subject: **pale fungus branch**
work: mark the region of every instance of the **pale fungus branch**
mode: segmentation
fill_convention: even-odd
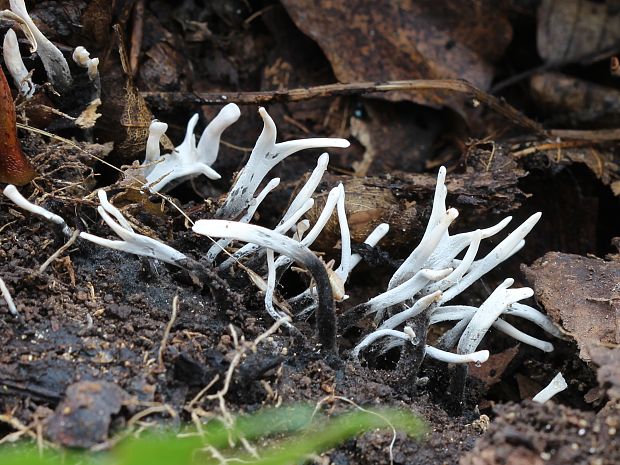
[[[5,35],[3,43],[3,54],[4,62],[12,78],[15,85],[23,96],[28,99],[33,95],[36,89],[32,81],[30,72],[26,68],[21,56],[16,34],[12,29],[9,29]]]
[[[230,190],[224,203],[218,210],[216,216],[220,218],[236,219],[245,211],[259,186],[270,170],[287,157],[301,150],[312,148],[337,147],[345,148],[350,145],[347,140],[334,138],[312,138],[275,143],[277,133],[275,124],[264,108],[260,108],[259,113],[265,125],[251,153],[248,161],[239,173],[233,186]]]
[[[188,258],[184,254],[169,246],[155,239],[136,233],[119,211],[107,201],[107,197],[104,191],[100,190],[98,193],[101,204],[97,209],[99,214],[105,222],[122,240],[110,240],[85,232],[80,232],[80,238],[84,239],[102,246],[132,254],[149,257],[174,265],[179,266],[179,263]]]
[[[32,46],[31,51],[36,51],[42,62],[49,80],[52,85],[61,93],[67,92],[70,88],[72,84],[72,79],[68,64],[61,51],[50,41],[45,37],[32,20],[27,10],[24,0],[10,0],[10,11],[6,10],[0,12],[0,17],[15,20],[24,31]]]
[[[547,386],[532,398],[533,401],[543,404],[549,400],[554,396],[560,392],[568,388],[568,386],[560,371],[558,373],[551,381]]]
[[[491,227],[450,236],[448,228],[459,214],[454,208],[446,209],[447,189],[445,185],[446,170],[442,167],[439,171],[432,210],[425,232],[419,244],[395,272],[385,292],[350,310],[345,315],[349,321],[363,314],[374,314],[378,328],[363,338],[351,353],[355,358],[378,339],[387,337],[392,339],[384,348],[402,347],[400,365],[419,366],[421,357],[425,355],[450,363],[483,362],[489,357],[488,351],[475,352],[478,346],[491,326],[517,340],[547,352],[553,350],[553,345],[526,334],[502,319],[501,315],[510,315],[530,321],[556,337],[561,333],[546,315],[518,302],[534,295],[530,288],[508,289],[513,283],[512,279],[505,280],[486,300],[480,307],[445,304],[456,297],[485,274],[516,253],[525,243],[524,239],[540,218],[540,213],[534,214],[512,232],[482,259],[476,260],[481,241],[498,233],[511,221],[510,216]],[[446,321],[455,321],[456,325],[439,339],[441,349],[425,346],[422,352],[414,348],[424,343],[429,326]],[[416,344],[407,344],[407,336],[397,328],[404,326],[417,333]],[[452,348],[458,344],[456,354],[442,350]],[[455,258],[466,249],[461,260]]]
[[[40,206],[33,204],[24,197],[21,194],[14,185],[9,184],[4,189],[2,193],[16,205],[21,208],[60,226],[63,234],[69,237],[72,235],[72,230],[68,226],[64,219],[58,215],[55,214]]]
[[[14,316],[20,316],[8,288],[2,278],[0,278],[0,293],[5,301],[11,314]]]

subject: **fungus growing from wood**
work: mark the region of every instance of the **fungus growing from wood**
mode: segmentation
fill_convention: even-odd
[[[73,233],[63,218],[58,215],[53,213],[42,207],[34,204],[21,195],[21,194],[14,185],[9,185],[4,188],[3,193],[9,199],[16,205],[23,209],[43,218],[46,220],[56,224],[61,227],[62,231],[65,236],[71,236]]]
[[[133,254],[153,258],[171,264],[179,266],[179,263],[188,258],[184,254],[169,246],[157,240],[135,232],[129,223],[124,217],[121,212],[108,201],[105,191],[99,189],[98,196],[101,204],[97,209],[99,214],[105,222],[122,240],[110,240],[84,232],[80,232],[80,238],[90,241],[99,245]]]
[[[29,73],[22,59],[16,34],[11,28],[5,34],[3,45],[3,58],[8,71],[12,78],[15,85],[23,96],[28,99],[33,95],[36,89]]]
[[[546,351],[553,351],[553,345],[525,334],[499,317],[504,314],[518,316],[533,322],[553,335],[560,335],[549,318],[532,308],[516,302],[532,296],[533,292],[530,288],[508,289],[515,281],[507,278],[479,308],[464,306],[448,306],[444,305],[460,294],[482,276],[517,252],[524,244],[524,238],[540,218],[540,213],[534,214],[511,233],[483,258],[475,260],[481,240],[499,232],[509,223],[509,217],[492,227],[451,236],[447,228],[458,215],[457,210],[445,208],[447,189],[445,185],[446,170],[442,167],[439,171],[431,215],[426,230],[420,243],[396,271],[390,280],[387,291],[352,309],[349,313],[355,315],[362,313],[373,314],[379,327],[361,340],[352,352],[355,358],[380,337],[398,338],[398,343],[388,343],[389,347],[403,346],[407,350],[406,338],[396,329],[403,324],[419,335],[410,341],[412,345],[424,345],[420,356],[436,354],[440,360],[450,360],[450,356],[440,354],[424,346],[429,325],[445,321],[457,321],[456,325],[439,339],[441,350],[451,350],[458,342],[457,355],[472,355],[491,326],[520,341]],[[467,247],[465,254],[460,261],[455,258]],[[419,365],[420,359],[411,362]]]
[[[265,109],[260,107],[259,112],[264,124],[263,129],[251,153],[248,161],[239,173],[233,186],[230,190],[223,205],[219,208],[216,215],[218,218],[237,219],[249,206],[256,191],[269,171],[279,163],[292,154],[304,149],[314,148],[335,147],[347,148],[350,144],[347,140],[336,138],[312,138],[288,141],[276,143],[277,130],[275,124]]]

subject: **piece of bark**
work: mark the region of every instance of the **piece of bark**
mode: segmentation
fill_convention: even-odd
[[[611,6],[611,2],[596,2],[588,0],[544,0],[539,8],[537,22],[537,46],[539,54],[545,61],[555,63],[563,63],[579,61],[596,55],[617,45],[620,40],[620,15],[618,9]]]
[[[590,361],[590,356],[586,345],[599,343],[616,344],[620,342],[620,286],[620,262],[556,252],[550,252],[528,267],[522,267],[527,279],[534,289],[537,302],[555,322],[562,326],[577,343],[580,351],[579,356],[583,361]]]
[[[311,1],[286,0],[282,2],[296,25],[306,34],[317,42],[329,60],[336,76],[341,83],[367,80],[380,81],[419,78],[462,78],[482,89],[487,89],[493,77],[492,62],[500,58],[512,37],[512,30],[509,22],[495,2],[484,2],[441,0],[432,2],[411,0],[400,2],[358,0],[347,2],[335,2],[331,0]],[[395,92],[381,97],[396,100],[408,99],[421,103],[445,104],[446,99],[438,93],[423,98],[404,92]]]

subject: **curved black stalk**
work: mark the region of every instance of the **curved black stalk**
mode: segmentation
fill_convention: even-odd
[[[457,364],[452,373],[447,399],[448,399],[446,407],[448,413],[453,416],[459,416],[463,414],[465,399],[465,390],[468,371],[468,364]]]
[[[316,311],[316,323],[318,338],[320,343],[325,351],[335,354],[337,353],[336,334],[337,336],[337,320],[334,307],[333,293],[327,272],[323,263],[312,253],[312,260],[308,260],[304,265],[311,274],[315,282],[318,296],[318,307]]]
[[[216,238],[227,238],[256,244],[273,250],[290,258],[307,269],[311,274],[316,284],[318,299],[318,305],[316,316],[318,339],[326,355],[337,355],[337,346],[336,342],[337,324],[332,289],[325,265],[310,249],[299,242],[281,234],[260,226],[224,220],[198,220],[193,227],[194,232]]]
[[[397,371],[403,374],[406,384],[413,394],[416,390],[419,371],[425,355],[427,332],[430,319],[430,312],[427,310],[412,318],[406,321],[406,325],[410,327],[415,334],[415,344],[406,343],[403,348],[397,366]]]

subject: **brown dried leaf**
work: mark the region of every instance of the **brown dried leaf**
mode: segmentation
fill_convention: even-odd
[[[358,0],[343,2],[328,0],[313,1],[305,0],[283,0],[283,4],[293,20],[300,29],[318,43],[332,65],[335,74],[340,82],[377,81],[423,78],[462,78],[483,89],[488,88],[493,76],[492,62],[499,58],[511,40],[512,32],[510,24],[495,2],[440,0],[433,1],[407,0],[399,2]],[[445,103],[435,97],[421,98],[405,92],[394,92],[380,97],[395,100],[407,99],[423,103]]]
[[[585,0],[544,0],[538,12],[537,47],[540,55],[546,62],[574,62],[590,57],[615,45],[620,39],[620,15],[617,8],[611,9],[608,2],[597,2]]]
[[[411,105],[402,107],[398,104],[368,98],[364,102],[365,118],[354,117],[350,118],[351,133],[365,149],[363,158],[352,163],[352,167],[356,176],[361,177],[371,174],[389,172],[396,170],[416,172],[423,170],[425,161],[439,131],[438,124],[433,124],[431,119],[425,121],[429,124],[422,128],[419,121],[420,112],[411,112]]]
[[[107,0],[91,0],[82,14],[80,22],[84,36],[89,42],[93,44],[93,48],[98,49],[105,47],[110,37],[113,10],[114,2]]]
[[[103,136],[107,140],[113,140],[117,151],[121,157],[121,161],[130,163],[144,153],[148,136],[148,130],[151,122],[154,118],[144,99],[135,85],[129,73],[128,58],[124,46],[119,38],[119,51],[121,66],[111,62],[101,76],[103,103],[101,107],[101,112],[103,116],[98,124]],[[173,150],[174,146],[168,137],[164,135],[160,141],[165,150]],[[123,87],[118,84],[124,82]]]
[[[146,146],[146,141],[148,137],[148,129],[154,117],[143,98],[130,79],[127,79],[124,89],[124,93],[121,97],[122,111],[120,119],[120,124],[124,129],[126,136],[124,140],[118,144],[119,151],[135,154],[143,152]],[[165,134],[161,141],[166,140],[169,144],[167,148],[171,150],[174,147]]]
[[[501,377],[507,367],[517,354],[519,349],[519,345],[515,346],[499,353],[491,355],[487,361],[479,366],[479,367],[474,364],[471,364],[468,369],[469,375],[481,380],[488,386],[495,384],[501,381]]]
[[[620,262],[611,261],[556,252],[552,252],[539,259],[530,267],[523,267],[528,280],[534,288],[537,301],[554,321],[563,327],[578,344],[580,351],[579,357],[585,361],[591,361],[586,345],[605,343],[616,344],[620,342]]]
[[[601,122],[607,127],[612,127],[620,122],[620,91],[611,87],[600,85],[559,73],[548,72],[537,74],[530,79],[530,86],[535,102],[544,113],[554,118],[554,123],[577,122]]]
[[[2,68],[0,68],[0,183],[8,183],[22,185],[27,184],[37,175],[31,163],[24,155],[21,148],[21,144],[17,136],[16,119],[16,112],[11,92]]]

